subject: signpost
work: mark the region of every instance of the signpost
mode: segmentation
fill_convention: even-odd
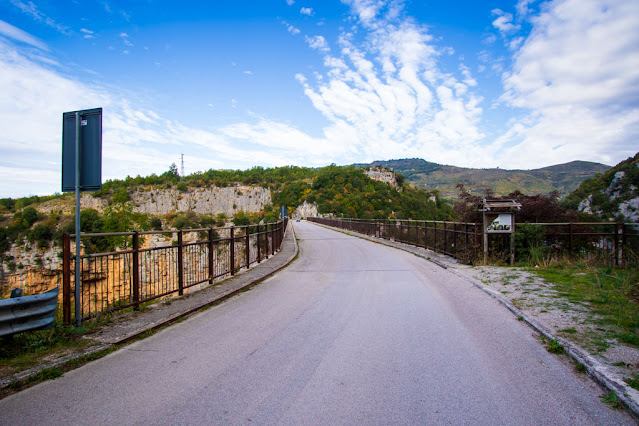
[[[102,108],[90,109],[63,113],[62,170],[62,192],[68,192],[75,191],[76,198],[75,231],[76,250],[75,263],[75,306],[76,326],[80,327],[82,322],[82,294],[81,271],[81,226],[80,209],[81,205],[80,198],[81,191],[97,191],[101,190],[102,134]]]
[[[516,211],[520,210],[522,205],[514,200],[488,200],[484,199],[483,204],[479,206],[479,211],[483,212],[484,257],[484,264],[488,264],[488,234],[510,234],[510,263],[514,266],[514,232],[515,226],[514,215]]]

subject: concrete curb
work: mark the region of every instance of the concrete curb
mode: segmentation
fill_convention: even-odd
[[[341,232],[346,234],[407,252],[433,263],[449,271],[478,288],[495,299],[531,328],[546,338],[554,340],[564,346],[566,354],[575,361],[584,365],[589,376],[607,391],[615,393],[619,399],[629,410],[634,417],[639,419],[639,391],[626,384],[622,378],[612,372],[603,364],[579,347],[555,335],[542,325],[518,309],[505,299],[497,292],[487,287],[482,283],[466,276],[453,269],[449,268],[445,263],[446,256],[433,252],[433,256],[441,258],[437,259],[417,252],[412,248],[418,248],[408,244],[390,241],[320,224],[313,224]]]
[[[299,248],[295,234],[294,227],[290,223],[290,229],[285,232],[292,232],[292,239],[294,246],[293,254],[288,257],[283,263],[275,268],[257,276],[251,279],[241,286],[215,296],[215,297],[181,312],[175,314],[163,320],[137,330],[113,341],[105,342],[98,342],[98,345],[86,349],[82,351],[73,353],[53,361],[0,379],[0,391],[4,390],[11,386],[13,383],[27,380],[37,375],[44,370],[63,366],[69,362],[113,347],[130,341],[148,332],[173,323],[178,320],[233,296],[253,286],[270,277],[290,265],[294,259],[298,256]],[[247,270],[242,273],[227,279],[226,282],[236,279],[240,279],[251,270]],[[276,260],[274,257],[265,261]],[[284,241],[286,243],[286,235]],[[276,256],[281,253],[283,249]]]

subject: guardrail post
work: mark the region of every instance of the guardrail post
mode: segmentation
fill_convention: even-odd
[[[71,256],[70,249],[70,233],[64,233],[63,236],[63,322],[66,324],[71,324],[71,287],[70,280],[71,276],[70,263]]]
[[[178,293],[180,296],[183,295],[184,289],[184,277],[183,254],[183,232],[180,228],[178,231]]]
[[[235,240],[234,231],[234,227],[231,227],[230,230],[230,261],[230,274],[233,275],[235,274],[235,249],[234,244]]]
[[[133,280],[133,295],[134,309],[139,311],[140,307],[140,297],[139,274],[139,235],[137,231],[135,231],[132,237],[132,245],[133,250],[132,254]]]
[[[213,232],[215,231],[211,227],[208,232],[208,257],[209,279],[209,284],[213,284],[214,268],[214,252],[215,248],[214,247],[213,236],[214,236]]]
[[[246,245],[245,249],[246,259],[246,264],[247,270],[250,266],[250,226],[248,226],[244,229],[246,229]]]

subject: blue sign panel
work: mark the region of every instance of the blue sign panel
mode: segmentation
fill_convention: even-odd
[[[88,110],[77,111],[78,115],[80,134],[80,191],[97,191],[101,190],[102,142],[102,107]],[[75,191],[76,158],[75,154],[76,144],[76,111],[63,113],[62,167],[62,192]]]

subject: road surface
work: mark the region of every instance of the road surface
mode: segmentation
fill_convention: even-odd
[[[292,265],[248,292],[76,370],[0,401],[0,424],[401,424],[634,424],[626,414],[614,411],[600,401],[601,389],[573,372],[572,366],[546,351],[533,332],[493,299],[460,278],[434,264],[410,254],[303,222],[294,224],[300,247],[300,257]]]

